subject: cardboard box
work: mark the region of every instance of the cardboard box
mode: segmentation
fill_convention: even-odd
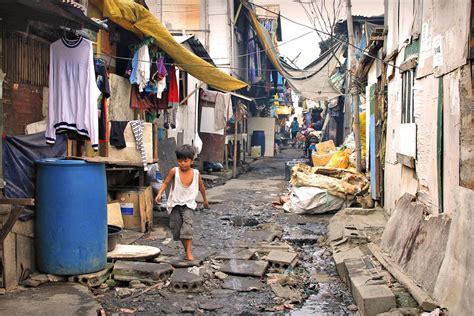
[[[142,163],[141,156],[139,151],[136,147],[135,137],[134,136],[129,122],[124,131],[124,135],[126,147],[122,149],[119,149],[109,144],[108,157],[127,161],[131,163]],[[153,162],[153,123],[144,123],[143,140],[148,164]]]
[[[119,189],[117,192],[116,198],[120,204],[120,208],[122,215],[125,230],[126,229],[137,229],[143,232],[150,230],[153,226],[153,195],[151,187],[136,187],[132,188]]]

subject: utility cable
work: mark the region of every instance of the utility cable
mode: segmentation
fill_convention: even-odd
[[[399,67],[384,60],[376,56],[372,55],[365,51],[365,49],[360,48],[355,45],[350,43],[346,40],[344,40],[327,32],[318,29],[294,20],[280,14],[280,17],[293,23],[299,25],[330,37],[341,43],[345,44],[354,48],[360,51],[364,54],[369,57],[380,61],[389,66],[399,69]],[[251,3],[251,5],[258,7],[270,13],[278,15],[278,13],[268,9],[263,6],[255,4],[256,3]],[[244,6],[249,10],[253,12],[252,8],[249,7],[249,3],[245,0],[240,0],[243,6]]]

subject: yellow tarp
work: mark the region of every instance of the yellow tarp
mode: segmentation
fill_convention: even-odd
[[[247,87],[246,83],[230,76],[215,67],[194,54],[178,43],[157,18],[149,11],[145,7],[130,0],[92,0],[102,11],[103,16],[126,29],[140,36],[148,36],[154,38],[156,45],[172,58],[178,66],[198,79],[216,88],[226,91],[232,91]]]

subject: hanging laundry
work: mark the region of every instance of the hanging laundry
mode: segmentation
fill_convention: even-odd
[[[282,40],[282,33],[281,20],[281,16],[280,11],[278,14],[276,31],[276,37],[277,41],[281,42]]]
[[[96,78],[96,82],[99,89],[106,99],[110,97],[110,88],[108,74],[106,65],[104,61],[100,59],[96,59],[94,65]]]
[[[165,65],[165,61],[164,57],[159,57],[161,58],[158,58],[154,64],[155,64],[156,68],[156,70],[152,72],[151,80],[155,81],[156,82],[160,81],[168,75],[168,73]]]
[[[95,68],[95,72],[96,80],[97,85],[102,94],[99,98],[98,101],[99,120],[98,124],[99,132],[99,142],[106,142],[108,137],[107,118],[107,100],[110,96],[110,88],[108,74],[106,65],[104,61],[100,59],[96,59],[94,64]]]
[[[114,146],[117,148],[122,149],[126,147],[126,144],[124,135],[124,131],[128,123],[128,121],[111,121],[110,141],[110,145]]]
[[[257,50],[256,52],[256,47],[254,39],[254,35],[250,28],[249,31],[249,38],[250,38],[247,44],[248,62],[248,78],[251,83],[252,83],[256,82],[257,77],[256,62],[257,64],[256,58]]]
[[[168,97],[168,108],[177,107],[179,106],[179,95],[178,84],[176,74],[176,69],[174,65],[171,65],[169,73],[168,71],[169,76]]]
[[[144,171],[148,171],[147,160],[145,148],[143,140],[144,136],[143,137],[144,122],[140,120],[133,120],[135,121],[130,121],[131,128],[135,138],[136,146],[136,147],[138,151],[139,149],[144,168]]]
[[[201,89],[200,92],[200,100],[204,101],[206,103],[216,103],[217,96],[219,92],[215,91],[211,91],[206,89]]]
[[[132,72],[130,78],[130,84],[137,84],[139,87],[139,91],[142,92],[150,79],[150,59],[149,50],[147,45],[142,45],[139,49],[135,51],[134,56],[132,60]]]
[[[54,144],[56,139],[56,133],[68,130],[90,138],[93,150],[98,150],[98,116],[97,101],[100,94],[100,91],[96,83],[94,67],[92,43],[88,40],[81,37],[76,40],[71,41],[63,38],[52,43],[50,49],[49,98],[48,121],[47,129],[45,135],[47,143]]]
[[[130,107],[133,108],[138,109],[147,110],[151,109],[155,107],[154,103],[150,101],[149,96],[149,95],[144,94],[140,94],[137,87],[133,85],[131,95],[131,100]]]
[[[214,114],[215,124],[215,129],[220,130],[225,128],[228,120],[233,116],[231,97],[230,93],[218,93],[216,98]]]

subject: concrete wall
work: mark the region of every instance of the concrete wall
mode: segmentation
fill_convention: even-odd
[[[269,157],[274,157],[275,126],[275,120],[276,119],[272,118],[248,117],[248,143],[251,144],[251,137],[253,132],[257,130],[263,130],[265,133],[265,152],[264,156]],[[249,144],[249,149],[251,148]]]
[[[436,282],[424,288],[454,315],[468,315],[471,311],[469,298],[474,296],[474,251],[472,245],[474,238],[472,227],[474,223],[472,203],[474,199],[474,191],[461,182],[460,173],[473,174],[472,168],[465,168],[461,171],[461,161],[472,159],[469,155],[461,156],[461,152],[472,151],[472,140],[460,140],[461,129],[471,131],[474,126],[472,120],[463,120],[461,109],[472,108],[472,93],[471,68],[467,59],[470,16],[470,1],[456,1],[452,2],[436,1],[401,1],[398,13],[398,1],[389,1],[387,19],[389,32],[387,36],[387,54],[398,48],[398,55],[395,61],[398,66],[405,60],[406,40],[418,31],[420,35],[420,48],[414,88],[414,103],[416,132],[411,134],[404,134],[401,122],[401,72],[389,67],[387,76],[393,76],[388,82],[388,105],[384,200],[386,209],[390,213],[394,210],[398,200],[406,193],[416,195],[419,201],[427,206],[426,211],[436,218],[442,214],[452,218],[449,230],[446,250],[440,249],[431,253],[426,251],[421,259],[429,263],[432,258],[442,256],[443,260]],[[397,161],[397,153],[400,153],[403,146],[410,146],[413,134],[415,142],[415,169],[408,168]],[[442,182],[439,181],[438,143],[437,134],[442,123],[442,162],[441,166]],[[438,118],[438,102],[442,103],[442,122]],[[411,270],[415,279],[423,276],[419,271]],[[441,227],[432,227],[429,229],[441,231]]]

